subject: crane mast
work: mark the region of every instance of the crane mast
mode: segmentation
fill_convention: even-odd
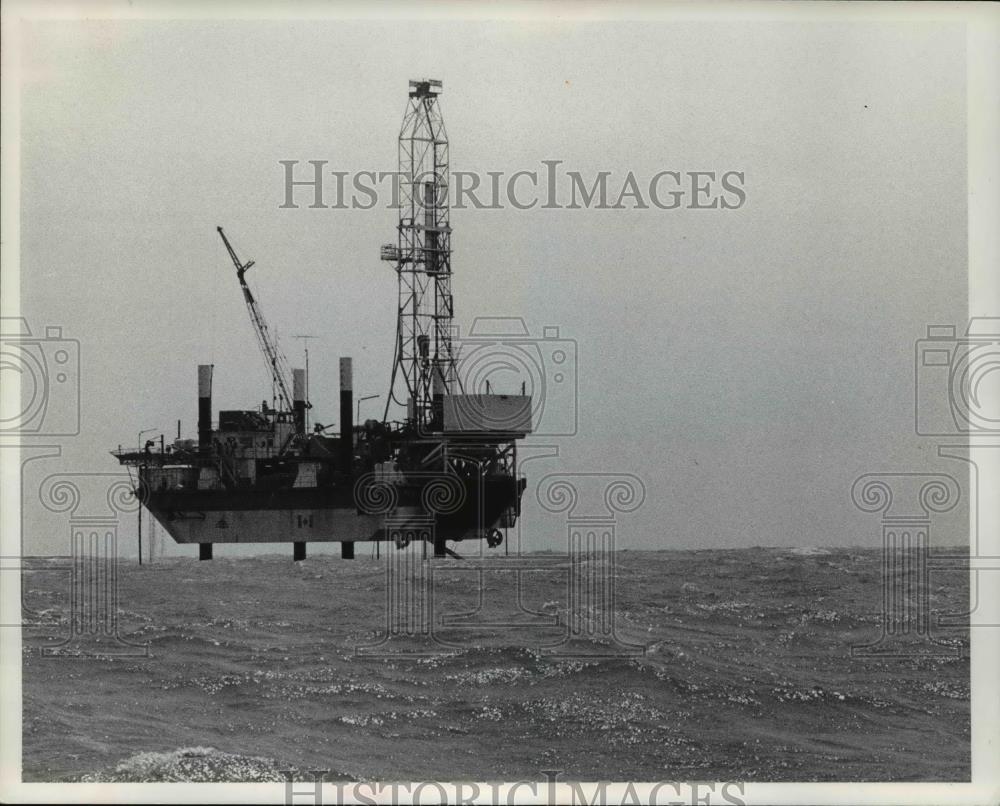
[[[241,262],[220,225],[217,230],[237,271],[238,278],[257,341],[271,374],[273,387],[277,398],[277,410],[282,411],[292,411],[292,400],[289,392],[288,369],[255,299],[245,279],[245,273],[255,262],[249,259],[245,264]]]

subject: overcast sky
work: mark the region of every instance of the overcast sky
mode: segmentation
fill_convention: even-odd
[[[223,224],[242,257],[257,260],[249,276],[292,364],[302,364],[297,334],[310,334],[313,417],[322,422],[337,420],[337,357],[354,356],[356,394],[383,395],[364,415],[380,414],[391,367],[396,299],[395,274],[377,258],[380,244],[396,240],[394,210],[283,210],[283,160],[325,160],[337,171],[395,170],[397,137],[410,77],[440,78],[453,170],[515,172],[555,158],[587,177],[679,171],[743,171],[746,202],[739,210],[460,210],[452,212],[456,321],[464,333],[478,316],[523,316],[533,335],[552,325],[577,346],[578,433],[557,441],[560,457],[530,464],[523,539],[527,549],[564,547],[566,526],[533,505],[535,482],[548,473],[625,472],[644,479],[646,503],[618,520],[619,545],[626,548],[879,544],[878,516],[858,513],[850,503],[851,482],[866,471],[962,472],[913,427],[914,343],[935,322],[964,326],[966,315],[966,107],[964,30],[960,25],[742,23],[376,23],[220,22],[27,23],[22,41],[21,308],[36,333],[53,324],[81,343],[82,434],[63,443],[63,457],[33,463],[25,477],[29,487],[51,472],[117,471],[107,451],[149,427],[196,434],[196,364],[215,363],[215,408],[250,408],[267,395],[268,383],[231,265],[214,228]],[[67,553],[66,523],[28,504],[26,551]],[[938,535],[956,542],[965,529],[942,518]],[[135,542],[131,518],[120,530],[126,550]]]

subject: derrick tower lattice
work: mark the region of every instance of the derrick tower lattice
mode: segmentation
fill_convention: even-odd
[[[398,278],[398,313],[395,358],[386,412],[393,401],[406,407],[407,419],[418,428],[428,428],[435,420],[434,398],[454,393],[459,386],[452,347],[453,296],[451,290],[451,244],[448,140],[438,100],[442,87],[440,80],[410,80],[409,98],[398,141],[400,211],[396,244],[382,247],[381,259],[394,263]]]

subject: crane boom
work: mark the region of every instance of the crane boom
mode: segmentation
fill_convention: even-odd
[[[272,376],[272,380],[278,399],[278,410],[292,410],[292,401],[289,392],[288,369],[255,299],[245,279],[245,273],[254,263],[253,259],[242,264],[221,226],[217,229],[234,264],[258,343]]]

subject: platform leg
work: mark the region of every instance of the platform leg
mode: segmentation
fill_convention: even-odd
[[[302,541],[297,541],[293,543],[293,561],[302,561],[306,559],[306,542]]]
[[[199,543],[199,560],[211,560],[213,556],[213,543]]]
[[[435,536],[434,541],[434,557],[438,558],[446,556],[446,542],[444,538]]]
[[[355,555],[355,546],[353,541],[345,541],[341,543],[341,549],[342,559],[354,559]]]

